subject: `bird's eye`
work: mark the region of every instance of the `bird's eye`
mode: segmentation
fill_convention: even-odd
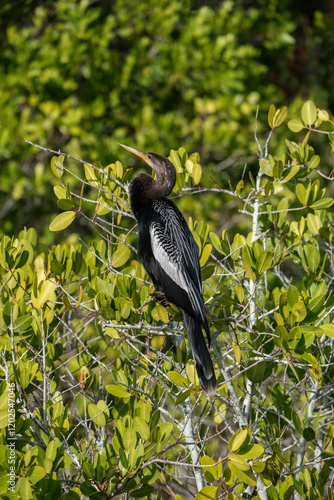
[[[150,153],[146,156],[148,156],[148,160],[149,158],[151,161],[152,157]]]

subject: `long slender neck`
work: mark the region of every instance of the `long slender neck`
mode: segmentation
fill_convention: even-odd
[[[144,173],[141,173],[134,178],[130,183],[129,190],[130,203],[132,211],[137,219],[138,215],[142,207],[152,200],[162,198],[170,194],[171,190],[160,184],[149,175]]]
[[[129,192],[131,208],[136,218],[144,205],[150,201],[163,198],[170,194],[175,184],[176,178],[176,174],[174,166],[169,162],[171,164],[156,167],[154,168],[156,175],[156,181],[149,175],[145,173],[139,173],[130,183]]]

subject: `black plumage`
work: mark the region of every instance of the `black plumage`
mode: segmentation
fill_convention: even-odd
[[[186,331],[193,356],[196,362],[196,368],[202,388],[209,393],[213,393],[216,389],[216,380],[212,363],[202,331],[202,326],[207,334],[208,343],[210,346],[210,331],[206,317],[206,313],[201,288],[200,266],[197,245],[187,224],[182,214],[173,202],[166,198],[171,192],[175,184],[176,178],[175,168],[169,160],[159,155],[152,153],[144,153],[122,145],[131,152],[144,159],[154,169],[156,176],[156,181],[150,175],[143,173],[138,174],[130,183],[129,190],[131,208],[138,222],[138,257],[149,275],[158,294],[182,309]]]

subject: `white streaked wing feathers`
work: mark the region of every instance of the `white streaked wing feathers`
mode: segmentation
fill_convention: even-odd
[[[172,242],[166,240],[166,235],[163,234],[161,230],[161,226],[156,224],[152,224],[150,228],[151,243],[154,255],[156,259],[159,263],[168,276],[172,277],[172,280],[185,290],[188,290],[187,284],[182,272],[180,272],[180,267],[177,261],[177,250],[175,246]]]
[[[201,295],[201,283],[197,272],[195,272],[196,278],[195,284],[185,270],[189,265],[194,266],[198,260],[197,246],[194,240],[188,238],[184,231],[184,228],[172,210],[169,219],[165,220],[163,225],[156,222],[151,225],[150,232],[152,249],[155,257],[167,275],[177,284],[188,293],[192,304],[199,314],[204,317],[203,302]],[[169,220],[172,223],[168,224]]]

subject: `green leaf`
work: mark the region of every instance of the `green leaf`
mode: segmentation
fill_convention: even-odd
[[[310,370],[312,374],[313,374],[316,379],[320,380],[322,377],[322,371],[321,367],[318,363],[314,363],[316,364],[313,364]]]
[[[268,270],[271,266],[272,262],[272,256],[270,252],[266,251],[262,252],[261,252],[257,260],[256,265],[256,269],[258,274],[261,274]]]
[[[267,365],[266,361],[262,361],[264,362],[256,362],[251,364],[248,368],[245,373],[248,379],[255,384],[260,383],[264,380],[264,376],[266,369]]]
[[[30,481],[33,485],[37,483],[40,480],[46,475],[46,472],[44,468],[40,466],[37,465],[32,469],[28,476]]]
[[[309,207],[315,210],[327,209],[328,208],[333,205],[334,200],[331,198],[323,198],[321,199],[316,201]]]
[[[237,470],[244,470],[242,471],[250,470],[250,466],[248,462],[246,462],[246,460],[238,455],[237,453],[231,452],[228,457],[229,464],[232,463],[239,469]]]
[[[256,479],[254,475],[250,469],[246,471],[240,470],[237,465],[233,462],[229,462],[229,464],[228,465],[230,469],[238,479],[251,486],[256,486]]]
[[[270,161],[266,159],[262,159],[259,161],[259,165],[264,174],[270,177],[273,177],[273,167]]]
[[[299,322],[303,321],[305,318],[307,314],[307,310],[305,304],[301,301],[297,301],[292,308],[292,312],[296,317],[296,321]]]
[[[317,118],[317,110],[315,105],[312,100],[307,100],[304,104],[301,111],[302,119],[305,125],[311,126],[315,121]]]
[[[290,285],[287,291],[287,296],[288,302],[290,307],[292,307],[298,302],[299,298],[299,292],[297,288],[295,286],[291,285]]]
[[[182,166],[180,158],[177,152],[178,151],[176,151],[172,149],[170,152],[169,160],[170,158],[170,160],[173,164],[174,165],[177,172],[178,173],[182,172]]]
[[[244,445],[249,443],[251,436],[251,430],[248,428],[242,428],[244,429],[239,429],[231,438],[229,442],[228,447],[230,452],[234,452],[236,451]]]
[[[303,436],[306,441],[311,441],[315,439],[315,432],[313,428],[309,427],[308,427],[303,430]]]
[[[200,266],[202,267],[205,265],[211,254],[212,249],[212,245],[210,244],[206,244],[203,249],[202,252],[200,259]]]
[[[6,387],[4,392],[0,397],[0,429],[6,428],[8,425],[8,419],[9,413],[8,411],[9,405],[8,388]]]
[[[62,187],[58,186],[54,186],[53,190],[58,199],[65,199],[66,197],[66,189]]]
[[[205,281],[211,277],[215,271],[215,264],[209,264],[201,269],[201,280],[204,281]]]
[[[73,221],[75,219],[76,213],[77,212],[72,211],[68,211],[58,215],[51,223],[49,227],[50,232],[51,231],[60,231],[64,229],[70,225]]]
[[[292,132],[297,133],[301,131],[304,127],[302,123],[299,119],[293,119],[288,122],[288,127]]]
[[[219,463],[215,465],[215,461],[211,458],[207,456],[203,456],[200,461],[202,466],[203,466],[207,465],[211,467],[203,467],[203,471],[206,479],[209,482],[213,482],[214,480],[218,480],[221,478],[222,474],[222,462]]]
[[[235,358],[237,364],[240,364],[241,358],[241,351],[240,347],[236,342],[232,342],[232,347],[234,352]]]
[[[96,425],[103,427],[105,427],[107,423],[107,416],[104,412],[104,408],[100,406],[90,403],[87,408],[89,417],[93,420]],[[104,401],[99,401],[99,403],[103,403],[106,409],[108,407]]]
[[[137,436],[136,432],[133,428],[129,427],[127,428],[126,428],[123,435],[122,434],[122,439],[124,447],[125,450],[128,451],[135,448],[137,444]]]
[[[18,491],[20,500],[32,500],[34,497],[32,488],[31,484],[28,479],[28,478],[24,477],[20,477],[17,481],[16,486],[16,491]]]
[[[15,259],[14,266],[12,266],[16,269],[19,269],[23,267],[28,262],[29,258],[29,253],[27,250],[23,250],[23,251],[18,253]]]
[[[303,184],[302,183],[298,183],[296,189],[296,194],[298,199],[304,207],[305,204],[306,196],[306,190]]]
[[[214,247],[219,253],[224,254],[224,252],[221,245],[221,241],[217,234],[213,233],[215,232],[210,232],[209,237],[210,235],[210,239]]]
[[[253,470],[257,473],[262,473],[264,470],[266,466],[265,462],[257,461],[252,464],[252,466]],[[254,500],[253,498],[252,500]]]
[[[279,127],[284,121],[287,115],[287,107],[283,107],[283,108],[277,110],[275,113],[273,120],[273,128]]]
[[[98,179],[98,175],[97,170],[92,167],[92,166],[85,164],[84,163],[85,176],[87,180],[92,186],[97,187],[100,185],[100,180]]]
[[[148,426],[148,425],[144,419],[136,415],[133,421],[133,429],[139,434],[140,438],[145,440],[149,440],[150,434],[150,430]]]
[[[240,180],[237,185],[236,187],[236,191],[239,196],[243,196],[242,195],[244,188],[244,181],[242,180]]]
[[[56,156],[52,157],[51,162],[51,168],[52,172],[56,177],[61,178],[63,174],[63,166],[64,156],[62,155],[58,156]]]
[[[41,308],[48,300],[52,300],[54,297],[54,293],[57,286],[56,284],[49,280],[46,280],[41,286],[40,290],[38,291],[37,292],[37,297],[35,294],[34,289],[31,295],[31,299],[33,304],[37,309],[41,309]]]
[[[300,166],[298,165],[293,165],[293,166],[285,170],[283,175],[284,181],[285,182],[287,182],[297,175],[296,174],[300,171]]]
[[[329,119],[329,115],[327,111],[325,110],[318,110],[318,118],[322,121],[328,121]]]
[[[282,198],[278,204],[277,209],[277,210],[281,211],[283,211],[278,214],[278,218],[277,225],[278,227],[282,227],[286,220],[286,216],[288,212],[288,210],[284,210],[289,208],[290,200],[287,198]]]
[[[276,161],[274,166],[273,169],[273,175],[275,179],[279,179],[282,177],[284,166],[282,162],[280,161]]]
[[[273,128],[273,121],[276,111],[275,107],[272,103],[271,105],[268,112],[268,123],[271,128]]]
[[[320,157],[318,155],[314,155],[310,160],[308,163],[309,167],[309,168],[313,169],[317,167],[319,165],[320,161]]]
[[[161,441],[163,441],[169,438],[172,432],[173,428],[173,424],[170,422],[162,422],[164,423],[160,423],[158,427],[160,431]]]
[[[308,266],[309,266],[312,272],[317,273],[319,267],[320,261],[320,253],[318,249],[315,245],[310,245],[307,249],[306,257]]]
[[[123,266],[129,259],[131,254],[131,250],[130,249],[127,245],[123,244],[119,246],[118,247],[112,257],[112,266],[116,268]]]
[[[298,433],[302,435],[303,431],[300,419],[296,411],[292,410],[291,415],[292,413],[292,418],[295,428],[296,429]]]
[[[116,397],[121,398],[127,398],[131,396],[131,393],[127,391],[124,387],[114,384],[110,384],[106,386],[106,390],[111,394]]]
[[[134,448],[129,451],[129,467],[132,469],[138,467],[143,460],[143,458],[145,451],[143,444],[139,444],[137,448]]]
[[[334,337],[334,324],[327,324],[325,325],[321,325],[320,328],[323,332],[323,334],[329,337]]]
[[[134,490],[130,492],[131,498],[142,498],[147,497],[154,491],[154,487],[149,485],[146,485],[136,490]]]
[[[155,320],[159,321],[159,320],[165,323],[168,323],[169,320],[167,308],[165,307],[160,304],[156,304],[156,305],[152,311],[152,316]]]
[[[60,444],[59,439],[57,438],[48,443],[47,448],[45,452],[45,457],[50,460],[53,461],[56,459],[57,454]]]
[[[259,457],[264,453],[264,449],[261,445],[257,444],[248,444],[247,446],[243,446],[238,452],[238,455],[247,460],[252,460]]]
[[[193,166],[192,170],[191,175],[194,181],[194,184],[197,185],[199,184],[201,179],[202,173],[202,169],[200,164],[198,163],[194,163]]]
[[[23,332],[29,329],[33,321],[33,319],[31,315],[23,315],[18,318],[15,324],[16,329],[22,333]]]
[[[173,371],[169,371],[167,374],[168,377],[171,382],[176,385],[180,387],[188,388],[189,387],[189,383],[187,379],[184,376],[177,372]]]
[[[217,500],[218,496],[221,486],[219,485],[218,487],[211,485],[207,486],[206,486],[199,491],[195,497],[195,500]]]
[[[322,224],[321,220],[319,216],[311,213],[310,212],[307,216],[307,223],[308,229],[311,233],[313,235],[318,234],[319,230],[322,226]]]
[[[58,261],[58,260],[54,258],[51,260],[50,267],[51,272],[57,276],[61,276],[61,275],[66,267]]]
[[[249,249],[246,245],[242,250],[242,261],[247,277],[253,281],[255,281],[256,277],[256,275],[252,268],[251,261],[251,257]]]
[[[192,391],[191,389],[188,389],[179,394],[175,401],[175,404],[176,406],[182,403],[188,398]]]
[[[69,210],[74,206],[73,201],[69,199],[62,198],[57,201],[57,206],[62,210]]]

